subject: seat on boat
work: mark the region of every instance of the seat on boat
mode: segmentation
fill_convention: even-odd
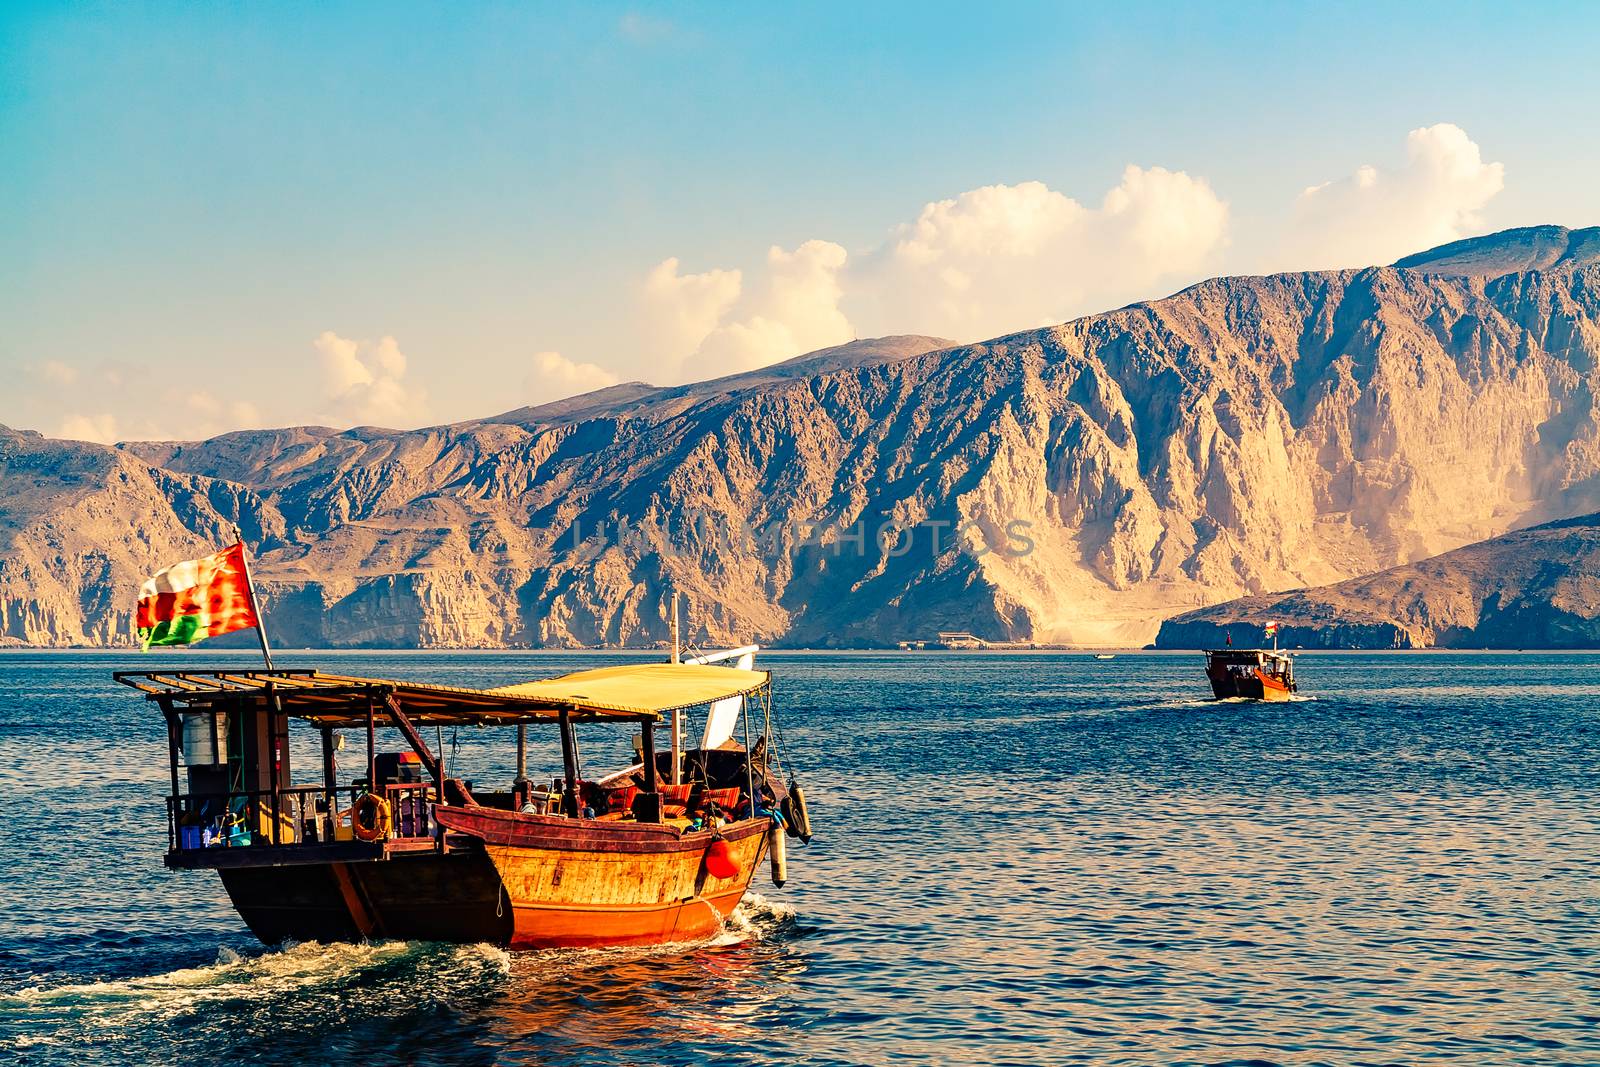
[[[605,792],[606,810],[608,814],[620,816],[631,813],[634,801],[640,790],[636,787],[630,785],[609,790]]]
[[[710,789],[703,790],[696,805],[696,811],[705,812],[713,803],[725,815],[734,816],[738,809],[743,790],[736,786],[731,788]]]
[[[693,792],[697,787],[693,782],[676,784],[662,784],[658,786],[661,798],[661,810],[663,818],[670,818],[685,815],[688,811]]]

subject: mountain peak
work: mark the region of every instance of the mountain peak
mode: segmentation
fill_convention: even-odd
[[[1449,243],[1399,259],[1394,267],[1447,276],[1491,278],[1513,273],[1575,268],[1600,262],[1600,226],[1573,230],[1556,224],[1511,229]]]

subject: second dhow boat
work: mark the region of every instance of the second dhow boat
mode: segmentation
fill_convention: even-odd
[[[1216,699],[1242,698],[1270,701],[1288,701],[1297,690],[1291,657],[1274,649],[1241,649],[1229,648],[1206,650],[1206,672]]]
[[[784,835],[810,839],[803,797],[791,777],[785,784],[774,735],[768,674],[752,669],[753,647],[715,656],[739,666],[708,662],[632,665],[582,672],[555,679],[483,690],[286,670],[129,672],[116,676],[158,705],[167,721],[172,793],[168,798],[169,868],[215,870],[249,928],[264,942],[390,938],[497,943],[514,949],[668,943],[711,937],[742,898],[765,854],[780,885],[785,877]],[[451,775],[418,730],[425,725],[516,726],[518,773],[509,790],[489,793]],[[589,723],[639,727],[637,765],[592,780],[585,773],[574,728]],[[548,724],[559,729],[564,773],[548,788],[534,787],[525,774],[525,727]],[[290,761],[291,724],[306,724],[321,737],[321,783],[296,785]],[[354,781],[341,782],[337,762],[342,730],[365,734],[365,758]],[[701,743],[685,751],[679,742],[686,710],[707,708]],[[657,752],[655,728],[665,722],[672,727],[669,751]],[[402,740],[400,751],[379,752],[379,730]],[[749,745],[753,704],[763,733]],[[733,740],[741,721],[746,744]]]

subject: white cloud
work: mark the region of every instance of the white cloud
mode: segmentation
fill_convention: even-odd
[[[56,437],[110,444],[125,440],[163,440],[198,441],[236,430],[258,428],[264,424],[261,415],[253,404],[243,401],[223,401],[208,392],[199,391],[171,398],[160,409],[160,419],[141,413],[130,419],[109,412],[89,413],[69,413],[61,420]]]
[[[925,205],[916,221],[898,227],[889,242],[865,258],[848,279],[845,305],[867,334],[916,331],[972,341],[1048,324],[1155,294],[1156,285],[1189,281],[1211,264],[1227,239],[1228,209],[1204,180],[1162,168],[1128,167],[1097,208],[1090,208],[1038,181],[988,186]]]
[[[542,404],[617,384],[620,380],[617,375],[593,363],[574,361],[554,351],[541,351],[532,357],[532,367],[524,385],[531,405]]]
[[[972,341],[1054,322],[1146,295],[1162,280],[1189,281],[1211,262],[1225,241],[1228,211],[1206,182],[1181,172],[1130,166],[1098,208],[1089,208],[1038,181],[988,186],[925,205],[915,220],[893,228],[887,241],[852,262],[843,247],[829,241],[809,240],[790,252],[774,246],[751,286],[739,269],[680,276],[677,258],[660,263],[646,279],[643,298],[644,348],[674,380],[693,380],[760,366],[863,336],[916,331]]]
[[[770,248],[758,288],[741,299],[733,315],[704,338],[687,370],[691,378],[701,378],[758,368],[809,351],[850,341],[855,336],[838,303],[843,293],[838,275],[848,259],[844,248],[830,242],[811,239],[789,253],[776,246]]]
[[[243,400],[223,401],[206,391],[197,391],[187,395],[183,400],[184,417],[181,434],[165,434],[187,440],[204,439],[231,431],[260,428],[263,424],[262,417],[254,404]]]
[[[1443,123],[1410,131],[1406,140],[1406,163],[1388,172],[1369,164],[1357,168],[1350,176],[1306,189],[1296,200],[1294,218],[1280,258],[1286,270],[1328,269],[1390,263],[1406,255],[1467,236],[1482,229],[1479,212],[1504,188],[1504,164],[1483,162],[1481,150],[1458,125]]]
[[[51,387],[58,388],[70,388],[80,381],[80,371],[74,367],[57,360],[47,360],[33,367],[35,376]]]
[[[672,383],[704,379],[764,366],[814,349],[850,341],[855,334],[838,304],[843,294],[839,277],[848,257],[844,248],[830,241],[810,240],[790,252],[773,245],[750,286],[741,270],[717,270],[681,276],[677,258],[664,260],[646,278],[642,303],[643,341],[657,380]]]
[[[712,333],[738,300],[742,289],[742,273],[737,270],[713,270],[697,274],[679,274],[680,261],[674,257],[663,261],[650,271],[645,280],[641,297],[643,343],[650,354],[670,365],[665,370],[669,376],[675,375],[678,365],[696,350],[703,340]]]
[[[92,414],[83,414],[75,413],[66,415],[62,420],[56,436],[63,439],[95,442],[105,444],[114,444],[118,439],[118,426],[116,417],[108,413]]]
[[[426,418],[426,395],[423,389],[406,381],[407,361],[394,337],[386,336],[376,341],[348,339],[325,330],[313,343],[318,355],[325,388],[324,420],[337,425],[369,424],[400,427],[416,424]]]
[[[676,26],[672,21],[666,18],[631,11],[623,14],[619,19],[617,25],[622,36],[637,43],[649,43],[668,39],[676,34]]]

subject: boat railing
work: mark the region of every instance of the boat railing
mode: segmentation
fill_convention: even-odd
[[[429,782],[391,783],[384,787],[391,815],[389,836],[401,839],[431,839],[434,825],[432,818],[432,801],[429,794],[433,784]]]
[[[169,850],[182,851],[222,848],[317,846],[357,840],[350,812],[358,797],[370,791],[362,784],[329,791],[324,786],[293,786],[274,791],[239,791],[183,794],[167,797]],[[381,791],[389,806],[390,818],[384,839],[414,845],[432,841],[436,825],[432,817],[431,782],[386,784]]]

